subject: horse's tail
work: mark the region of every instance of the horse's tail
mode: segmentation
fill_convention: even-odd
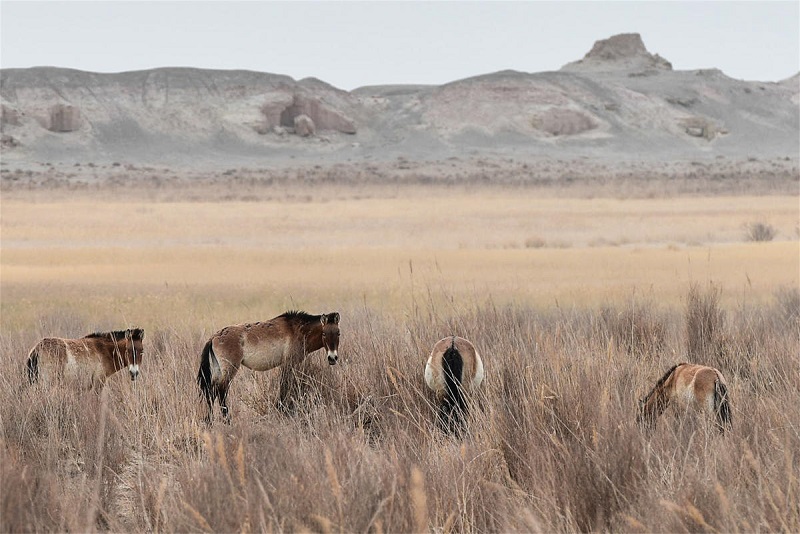
[[[449,426],[451,431],[459,429],[463,422],[463,418],[466,412],[466,402],[462,386],[463,360],[461,354],[455,346],[455,338],[452,339],[451,346],[443,353],[442,362],[442,367],[446,388],[446,396],[442,405],[444,420]]]
[[[724,433],[725,430],[732,428],[732,423],[729,399],[726,384],[719,378],[715,381],[714,400],[714,407],[717,420],[720,427],[720,431]]]
[[[39,358],[38,347],[35,347],[30,353],[26,363],[27,375],[30,384],[32,384],[38,380],[39,374]]]
[[[207,401],[210,411],[217,396],[216,388],[212,385],[211,366],[210,358],[214,357],[213,353],[212,340],[210,339],[205,345],[201,354],[200,366],[197,378],[197,382],[200,389],[200,395]]]

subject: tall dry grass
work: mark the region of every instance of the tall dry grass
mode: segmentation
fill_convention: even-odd
[[[384,313],[364,306],[342,309],[341,365],[330,367],[317,353],[298,369],[294,414],[288,417],[275,408],[279,372],[240,372],[231,388],[232,425],[202,425],[202,405],[194,381],[203,338],[192,321],[148,327],[142,379],[133,384],[121,374],[112,378],[102,394],[24,385],[24,359],[30,346],[42,335],[79,336],[89,325],[71,314],[50,314],[29,331],[0,333],[0,467],[0,531],[267,531],[372,532],[777,531],[800,532],[800,437],[799,310],[797,289],[782,290],[771,303],[722,310],[716,287],[694,286],[680,309],[637,298],[617,308],[536,310],[519,305],[498,307],[491,302],[449,303],[420,298],[403,313]],[[652,437],[644,437],[633,424],[637,402],[667,368],[685,358],[719,367],[727,378],[732,399],[734,430],[723,438],[701,420],[665,413]],[[451,332],[470,338],[484,357],[488,378],[471,414],[469,433],[461,441],[442,435],[435,423],[436,410],[421,378],[425,358],[433,342]]]

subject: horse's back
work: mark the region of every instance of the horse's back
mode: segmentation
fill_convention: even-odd
[[[38,380],[47,381],[56,375],[60,375],[63,371],[67,361],[67,352],[65,340],[58,338],[42,338],[30,351],[27,360],[27,365],[30,381]]]
[[[721,374],[717,369],[707,366],[695,364],[683,364],[676,369],[675,384],[675,395],[690,404],[693,404],[699,408],[713,411],[715,390],[719,381],[725,384]]]
[[[255,371],[265,371],[280,366],[291,351],[294,338],[286,325],[277,318],[266,322],[231,325],[224,328],[211,337],[212,347],[216,355],[225,358],[236,366],[240,364]]]
[[[28,367],[30,376],[34,376],[39,380],[46,383],[63,380],[71,382],[76,382],[84,386],[91,386],[104,379],[106,373],[104,362],[92,351],[91,342],[83,339],[45,338],[38,342],[30,352],[28,359]]]
[[[40,358],[54,360],[66,360],[66,340],[61,338],[43,338],[31,349],[30,354],[36,353]]]

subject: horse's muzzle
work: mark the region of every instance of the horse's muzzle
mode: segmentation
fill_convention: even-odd
[[[338,359],[338,355],[337,351],[328,351],[328,356],[327,354],[328,362],[330,365],[334,365],[337,363]]]
[[[130,375],[131,377],[131,381],[136,380],[139,375],[139,370],[138,365],[130,365],[129,368]]]

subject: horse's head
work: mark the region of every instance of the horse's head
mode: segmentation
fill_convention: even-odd
[[[656,418],[658,414],[656,410],[657,399],[652,394],[648,394],[646,397],[639,400],[636,418],[636,425],[642,430],[646,432],[650,432],[654,430],[656,423]]]
[[[125,333],[126,341],[124,355],[124,364],[128,366],[131,378],[131,380],[135,380],[139,374],[139,366],[141,362],[144,350],[143,349],[144,330],[140,328],[127,329]]]
[[[327,314],[322,314],[321,318],[322,330],[322,343],[327,352],[328,361],[330,365],[335,365],[338,359],[338,354],[339,338],[340,334],[338,325],[340,317],[339,312],[335,312]]]

